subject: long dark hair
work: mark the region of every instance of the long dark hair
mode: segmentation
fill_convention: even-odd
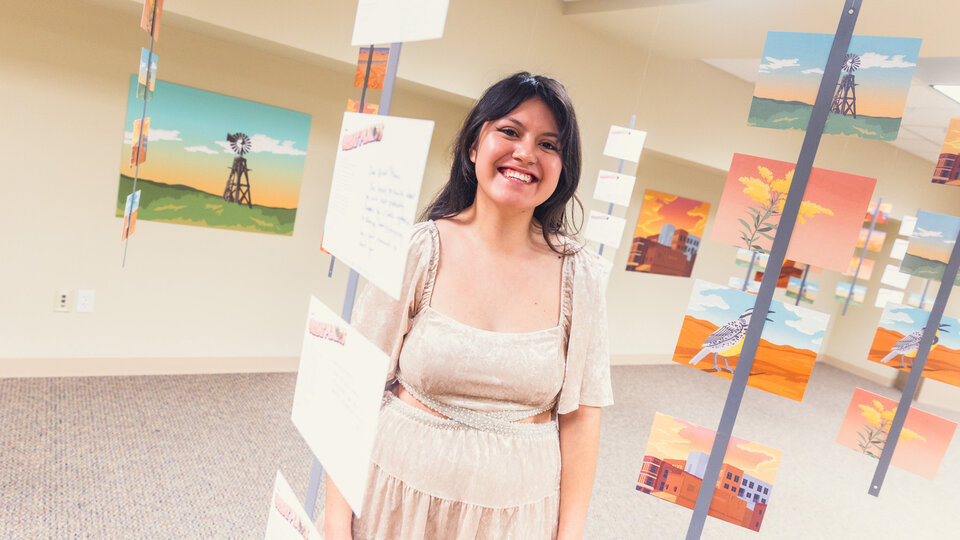
[[[559,130],[559,144],[562,167],[557,187],[552,195],[535,209],[533,214],[550,249],[563,254],[572,252],[570,247],[554,245],[554,236],[570,237],[580,229],[567,214],[567,206],[572,198],[582,217],[583,207],[576,194],[581,172],[581,146],[579,130],[573,106],[564,86],[555,79],[520,71],[496,83],[486,90],[465,120],[457,136],[453,151],[453,160],[449,180],[421,215],[421,220],[453,217],[473,204],[476,195],[477,181],[474,164],[470,159],[470,152],[476,143],[484,123],[504,117],[522,103],[531,98],[540,98],[553,113]]]

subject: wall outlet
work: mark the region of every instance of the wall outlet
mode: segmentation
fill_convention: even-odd
[[[91,313],[94,311],[95,291],[92,289],[79,289],[77,293],[76,306],[76,313]]]
[[[59,312],[70,312],[70,302],[71,292],[68,290],[57,290],[55,296],[54,311]]]

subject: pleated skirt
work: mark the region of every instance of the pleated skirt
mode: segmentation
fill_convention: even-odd
[[[358,540],[434,540],[500,539],[547,540],[556,538],[558,521],[560,470],[559,436],[556,421],[546,424],[517,424],[515,429],[492,431],[480,430],[428,413],[403,402],[387,391],[381,409],[369,480],[361,514],[353,523],[353,539]]]

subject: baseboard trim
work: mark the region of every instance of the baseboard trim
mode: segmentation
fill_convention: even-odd
[[[297,372],[299,361],[298,357],[194,357],[190,358],[0,358],[0,378],[50,377],[117,376],[236,373],[276,372]]]

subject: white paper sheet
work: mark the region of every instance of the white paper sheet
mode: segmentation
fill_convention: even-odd
[[[604,155],[615,158],[638,163],[646,136],[646,131],[637,130],[616,126],[611,126],[603,152]]]
[[[339,489],[355,513],[360,514],[383,390],[389,363],[389,357],[316,298],[311,297],[293,403],[292,420],[310,448]]]
[[[909,243],[907,239],[896,238],[890,252],[890,257],[894,259],[902,261],[906,253]]]
[[[270,501],[266,531],[265,540],[318,540],[322,538],[319,532],[314,526],[309,516],[304,510],[302,505],[279,470],[278,469]]]
[[[632,176],[604,170],[600,170],[593,197],[597,200],[608,202],[628,207],[632,196],[632,192],[635,184],[635,177]]]
[[[343,120],[324,228],[323,248],[392,296],[398,299],[408,248],[408,233],[414,222],[433,126],[431,121],[345,112]]]
[[[587,240],[596,241],[616,249],[621,242],[626,222],[623,218],[605,214],[591,210],[585,229],[584,236]]]
[[[899,230],[899,234],[903,236],[912,236],[915,227],[917,223],[917,217],[913,216],[904,216]]]
[[[904,292],[885,288],[879,288],[875,302],[875,307],[883,308],[889,301],[897,304],[903,304]]]
[[[351,44],[357,46],[436,39],[442,37],[448,8],[449,0],[359,0]]]
[[[881,278],[881,283],[893,287],[902,289],[906,288],[909,281],[910,275],[899,271],[899,267],[895,265],[890,265],[886,265]]]

